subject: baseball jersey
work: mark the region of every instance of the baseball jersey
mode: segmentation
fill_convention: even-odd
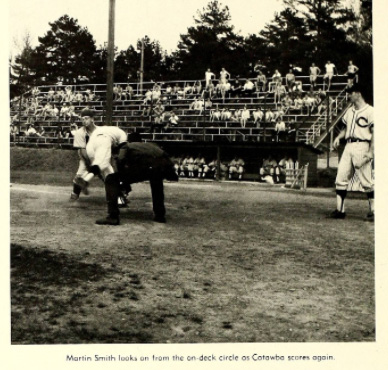
[[[73,137],[74,135],[73,147],[79,149],[85,149],[86,147],[86,137],[87,133],[85,127],[82,127],[75,131],[74,130]]]
[[[123,130],[116,126],[98,126],[93,132],[91,136],[90,141],[94,140],[97,137],[103,135],[109,138],[111,142],[112,147],[116,147],[120,144],[126,142],[127,142],[127,135]]]
[[[346,130],[345,139],[356,139],[368,141],[372,141],[372,129],[374,124],[373,113],[373,107],[366,103],[362,108],[357,110],[353,107],[349,107],[341,121],[346,125]]]

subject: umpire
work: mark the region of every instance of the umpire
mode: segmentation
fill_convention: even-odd
[[[178,178],[175,172],[173,163],[165,152],[155,144],[139,142],[130,142],[126,144],[126,150],[121,150],[117,159],[118,176],[119,180],[105,185],[106,191],[106,197],[108,205],[108,216],[95,222],[101,225],[120,225],[118,202],[117,202],[120,192],[119,181],[126,185],[149,180],[151,189],[154,215],[154,221],[162,223],[166,222],[165,216],[166,212],[164,202],[164,187],[163,180],[178,181]]]

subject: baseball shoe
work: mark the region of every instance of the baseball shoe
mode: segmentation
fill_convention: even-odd
[[[79,195],[73,192],[72,192],[70,197],[70,201],[74,201],[79,199]]]
[[[370,222],[374,222],[374,212],[368,212],[368,213],[364,219],[366,221]]]
[[[166,223],[166,219],[165,216],[163,216],[155,215],[154,220],[155,222],[162,223]]]
[[[89,183],[84,180],[83,178],[79,177],[77,177],[74,181],[74,183],[80,187],[83,194],[88,195],[89,195],[89,191],[88,189]]]
[[[120,221],[118,215],[117,217],[107,216],[108,217],[96,220],[96,224],[101,225],[109,225],[116,226],[120,224]]]
[[[344,219],[346,217],[346,213],[345,212],[341,212],[336,209],[336,210],[331,213],[330,212],[329,218],[338,219]]]

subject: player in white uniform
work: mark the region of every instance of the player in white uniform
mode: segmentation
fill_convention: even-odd
[[[104,225],[119,225],[118,199],[121,194],[118,173],[114,169],[111,163],[112,154],[112,150],[119,150],[118,156],[118,160],[125,158],[127,147],[127,134],[122,130],[115,126],[109,126],[97,127],[94,123],[95,110],[85,109],[81,112],[83,127],[75,132],[74,143],[74,147],[79,149],[80,163],[74,183],[73,192],[70,199],[77,199],[81,191],[87,192],[88,184],[94,176],[102,176],[105,184],[106,196],[108,207],[108,217],[96,221],[97,224]]]
[[[348,109],[343,118],[343,122],[346,127],[341,132],[334,141],[333,146],[335,150],[338,147],[340,140],[344,138],[347,142],[339,164],[336,180],[337,206],[336,210],[330,214],[330,217],[338,219],[344,219],[346,215],[344,203],[350,181],[355,174],[358,178],[362,189],[367,195],[369,202],[369,211],[365,220],[374,221],[374,181],[372,173],[372,162],[374,155],[374,146],[373,129],[374,125],[373,112],[373,107],[366,103],[363,96],[363,88],[355,83],[348,91],[353,106]]]

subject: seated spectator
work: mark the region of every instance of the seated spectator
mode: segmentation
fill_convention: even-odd
[[[259,71],[259,73],[256,79],[255,85],[256,87],[257,96],[259,97],[259,93],[262,92],[264,93],[266,88],[267,80],[267,79],[263,72],[261,71]]]
[[[269,88],[268,92],[274,92],[276,87],[277,86],[282,84],[282,77],[279,71],[278,72],[277,68],[272,76],[272,80],[268,85]]]
[[[67,111],[67,116],[68,116],[70,121],[74,121],[72,120],[75,119],[79,117],[79,115],[75,113],[75,108],[70,102],[68,113]]]
[[[47,100],[48,102],[52,102],[54,99],[55,92],[53,88],[51,86],[49,90],[47,93]]]
[[[273,121],[275,121],[275,122],[279,120],[279,119],[283,119],[283,117],[285,113],[281,106],[277,110],[273,111],[274,117],[273,116]]]
[[[208,98],[205,102],[205,109],[211,109],[211,108],[213,104],[211,100],[209,99]]]
[[[116,100],[121,100],[122,94],[122,87],[120,85],[116,84],[113,87],[113,99]]]
[[[194,92],[195,94],[200,95],[202,91],[202,86],[201,81],[197,81],[194,86]]]
[[[35,128],[34,124],[30,124],[27,129],[26,134],[27,137],[37,137],[38,135],[37,130]]]
[[[210,118],[211,122],[214,122],[215,120],[219,121],[221,118],[221,112],[217,106],[216,109],[211,111],[210,114]]]
[[[10,128],[10,138],[11,142],[15,142],[17,138],[19,135],[19,130],[17,125],[13,123],[11,123]]]
[[[224,82],[219,84],[219,94],[223,101],[224,101],[226,96],[229,92],[231,88],[231,84],[227,81]]]
[[[60,143],[65,136],[65,133],[63,127],[60,125],[58,125],[54,133],[54,136],[58,139],[58,143],[59,141]]]
[[[287,94],[286,87],[280,83],[274,87],[274,103],[279,104],[277,103],[281,103],[281,101]]]
[[[127,84],[123,93],[124,95],[124,100],[131,100],[134,93],[134,91],[131,85],[129,84]]]
[[[184,87],[183,94],[183,98],[186,98],[186,96],[194,94],[193,93],[194,86],[192,86],[189,84],[188,84]]]
[[[255,86],[253,82],[251,80],[247,79],[243,87],[243,94],[246,96],[252,96],[254,92],[254,88]]]
[[[245,161],[244,163],[243,159],[242,159],[235,156],[233,160],[229,163],[229,179],[232,179],[234,174],[236,174],[238,175],[238,179],[241,180],[244,172]]]
[[[274,120],[274,114],[270,108],[265,112],[264,118],[265,116],[265,122],[268,123],[273,122]]]
[[[244,106],[244,108],[241,112],[241,117],[240,121],[242,129],[243,128],[247,127],[246,126],[247,121],[250,119],[250,112],[247,108],[247,106]]]
[[[221,112],[221,120],[225,121],[229,121],[231,118],[232,114],[229,110],[228,108],[224,108]]]
[[[242,95],[243,91],[243,86],[242,82],[237,79],[236,78],[235,84],[231,86],[230,95],[230,96],[235,97],[240,97]]]
[[[43,126],[41,126],[38,128],[37,135],[40,137],[45,137],[45,130]]]
[[[55,105],[54,105],[51,111],[51,116],[52,118],[56,118],[59,117],[59,112],[60,112],[57,106]]]
[[[84,99],[83,94],[79,91],[77,92],[76,92],[75,96],[74,101],[79,103],[84,101]]]
[[[66,86],[65,88],[64,101],[69,102],[73,101],[74,96],[72,90],[71,86]]]
[[[267,159],[264,160],[259,172],[260,176],[260,180],[268,183],[273,184],[276,182],[276,169],[278,165],[276,161],[272,156],[273,155],[269,155]]]
[[[252,116],[253,114],[254,123],[258,129],[260,127],[260,123],[263,119],[264,118],[264,114],[262,110],[261,110],[259,106],[254,112],[253,110]]]
[[[174,110],[172,110],[170,116],[168,120],[168,124],[164,127],[166,128],[171,127],[169,126],[174,127],[178,126],[179,122],[179,118]]]
[[[64,103],[60,111],[59,117],[63,119],[64,120],[66,120],[68,117],[69,108],[67,104],[68,103]]]
[[[294,104],[292,108],[294,110],[296,110],[302,112],[303,104],[303,100],[299,94],[294,100]]]
[[[284,183],[286,182],[287,169],[293,169],[294,167],[294,162],[290,156],[286,155],[279,161],[279,162],[277,167],[275,171],[276,175],[276,182],[279,183],[279,182]]]
[[[307,110],[307,114],[309,114],[314,110],[315,104],[316,101],[314,96],[311,91],[310,93],[306,93],[303,99],[303,105],[306,109]]]
[[[240,124],[241,120],[241,110],[239,109],[235,109],[230,118],[231,121],[236,122]]]
[[[153,102],[160,100],[161,96],[161,87],[157,84],[155,84],[151,93],[151,98]]]
[[[292,69],[291,68],[287,74],[286,74],[285,78],[287,91],[289,92],[293,91],[294,86],[295,84],[296,78],[294,74]]]
[[[64,101],[65,95],[65,93],[60,87],[56,92],[54,96],[54,102],[58,103],[62,103]]]
[[[173,92],[173,90],[170,84],[168,85],[167,86],[165,90],[165,94],[168,100],[170,100],[171,96]]]

